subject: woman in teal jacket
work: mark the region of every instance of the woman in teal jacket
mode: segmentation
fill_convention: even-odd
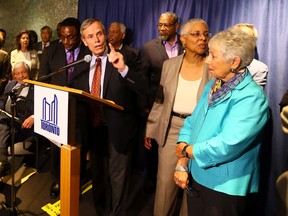
[[[244,215],[248,209],[250,198],[258,191],[259,181],[259,155],[262,133],[269,117],[268,102],[265,93],[253,80],[246,66],[250,64],[254,56],[255,38],[235,28],[231,28],[215,35],[209,42],[209,56],[207,60],[209,71],[216,79],[211,81],[207,84],[199,101],[192,115],[185,120],[184,125],[180,131],[176,151],[178,161],[175,169],[174,180],[181,188],[187,188],[189,215],[197,216]],[[187,169],[191,175],[189,182]]]

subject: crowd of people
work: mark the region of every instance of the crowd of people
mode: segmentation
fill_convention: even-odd
[[[100,98],[111,100],[124,107],[123,111],[79,103],[75,114],[76,118],[76,144],[81,147],[81,181],[90,176],[92,180],[93,200],[97,215],[126,215],[129,184],[132,171],[144,173],[146,179],[145,192],[155,192],[154,215],[158,216],[179,214],[196,216],[221,215],[245,215],[247,211],[253,211],[254,194],[258,193],[259,181],[259,164],[258,157],[265,125],[269,118],[267,98],[263,90],[267,82],[268,66],[254,58],[258,33],[252,24],[240,23],[212,36],[205,20],[197,18],[191,19],[179,27],[178,16],[172,12],[164,12],[159,17],[157,25],[159,37],[148,41],[139,49],[125,44],[126,32],[125,24],[118,22],[111,22],[107,31],[100,20],[92,18],[81,23],[77,18],[68,17],[57,24],[58,39],[51,41],[52,28],[44,25],[40,31],[41,40],[39,43],[32,30],[23,30],[16,36],[15,49],[8,53],[0,49],[0,89],[1,93],[0,132],[0,176],[8,175],[10,168],[6,153],[8,144],[9,124],[5,112],[9,112],[9,94],[15,87],[24,98],[33,94],[33,88],[28,85],[20,87],[24,79],[37,79],[48,75],[74,61],[81,60],[87,55],[93,56],[91,62],[82,62],[69,68],[64,72],[40,81],[80,89]],[[51,143],[51,174],[53,182],[50,189],[50,198],[57,198],[60,192],[60,148]],[[20,117],[19,130],[33,130],[33,108],[27,115]],[[6,32],[0,29],[0,47],[4,45]],[[176,209],[176,202],[180,195],[182,199],[180,213]],[[89,162],[90,169],[86,170]]]

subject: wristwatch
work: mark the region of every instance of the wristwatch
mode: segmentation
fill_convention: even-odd
[[[183,149],[182,151],[182,155],[185,157],[189,157],[187,151],[186,153],[186,148],[190,145],[186,145]]]

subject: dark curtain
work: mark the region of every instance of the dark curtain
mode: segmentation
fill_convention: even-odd
[[[286,71],[288,64],[286,60],[288,53],[287,39],[288,33],[287,22],[288,24],[288,1],[284,0],[194,0],[104,0],[79,0],[78,18],[83,21],[87,18],[99,18],[107,28],[110,22],[115,21],[119,21],[125,23],[129,32],[130,45],[139,48],[146,42],[158,36],[156,25],[160,14],[166,11],[174,11],[179,17],[180,21],[180,25],[188,19],[198,17],[206,20],[210,28],[211,33],[215,33],[233,25],[239,22],[253,23],[258,30],[259,34],[257,43],[258,59],[267,64],[269,68],[268,82],[265,90],[267,94],[271,111],[271,122],[265,135],[266,142],[263,146],[261,159],[262,163],[261,186],[261,190],[262,200],[260,205],[264,215],[276,215],[278,203],[275,182],[278,176],[284,171],[288,169],[287,157],[288,149],[287,136],[281,130],[281,123],[279,113],[279,103],[288,85],[288,74]]]

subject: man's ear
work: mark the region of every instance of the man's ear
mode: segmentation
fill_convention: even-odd
[[[123,33],[121,38],[123,39],[121,40],[124,40],[126,36],[126,35],[127,34]]]

